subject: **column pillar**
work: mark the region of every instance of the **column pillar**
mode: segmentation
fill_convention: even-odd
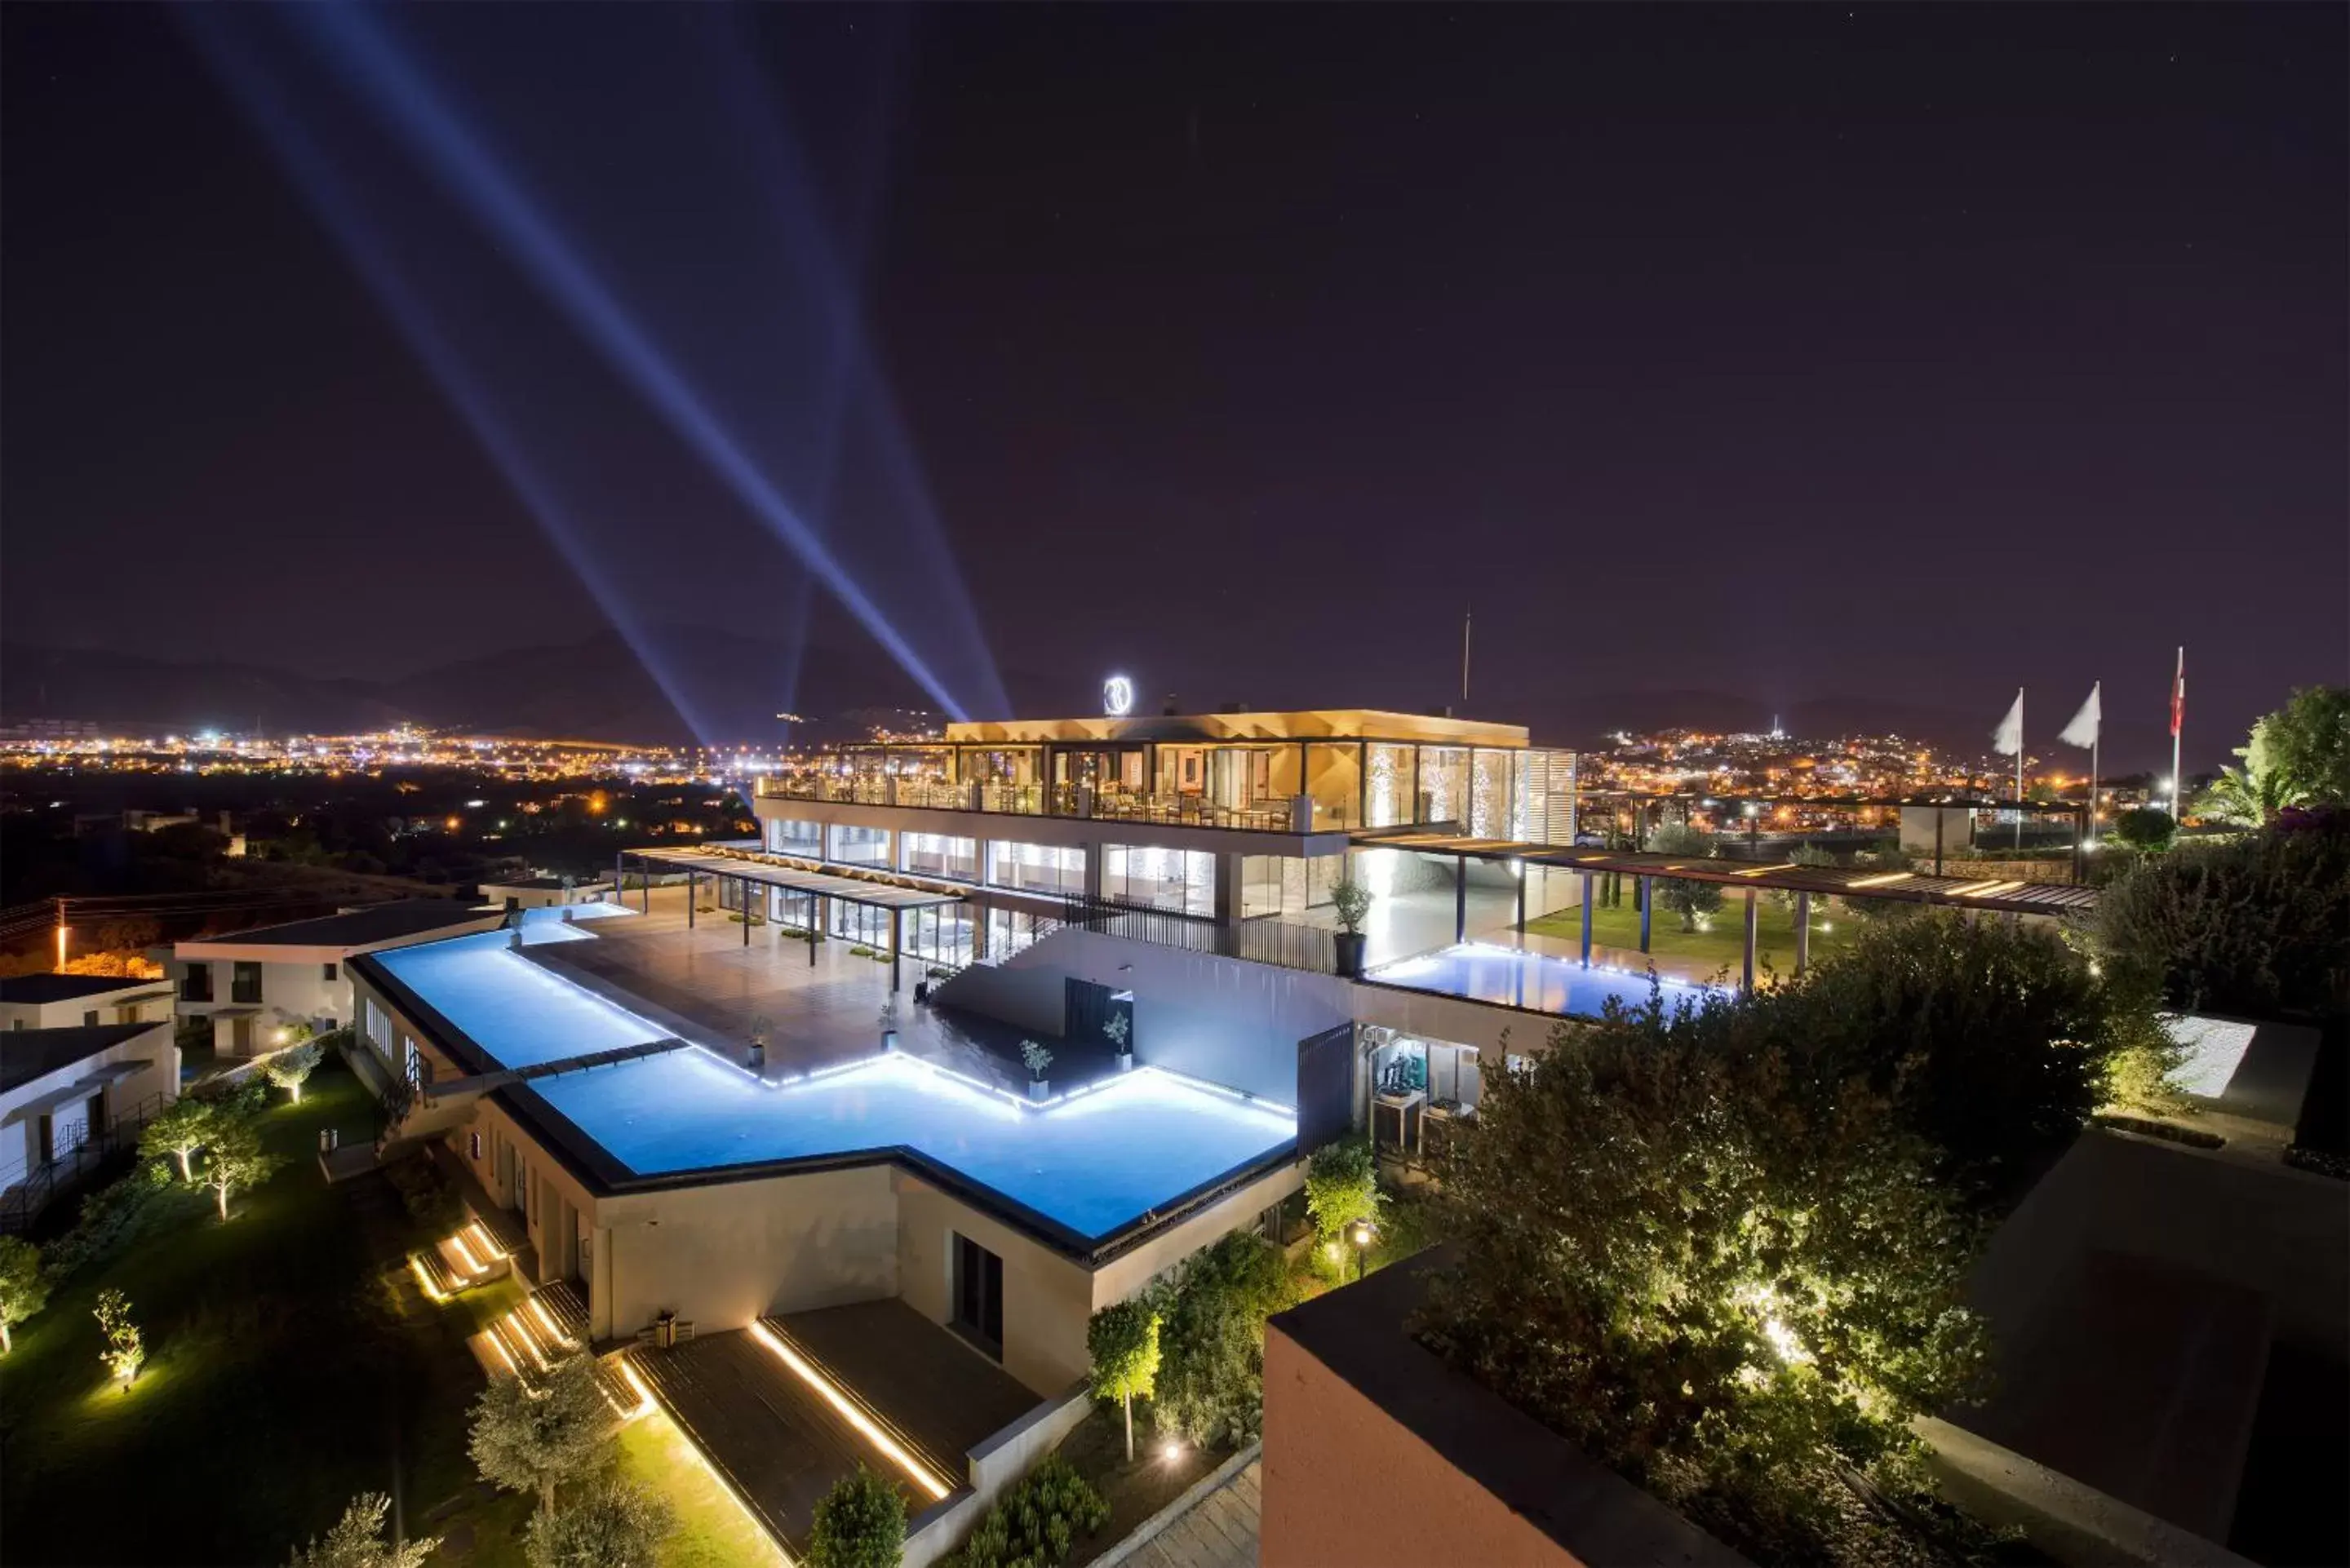
[[[1750,887],[1744,892],[1742,986],[1745,991],[1751,992],[1754,984],[1758,926],[1758,906],[1756,890]]]
[[[1653,877],[1643,875],[1636,879],[1636,895],[1640,913],[1639,951],[1645,955],[1651,951],[1651,928],[1653,907]]]
[[[902,909],[893,907],[889,912],[889,920],[891,952],[890,962],[891,994],[895,995],[900,991],[900,966],[902,948]]]
[[[1456,919],[1455,943],[1465,940],[1466,904],[1466,856],[1456,856]]]
[[[754,898],[751,880],[747,877],[741,878],[740,913],[743,925],[743,945],[745,949],[749,946]]]
[[[1593,899],[1595,891],[1595,877],[1590,871],[1585,871],[1580,877],[1580,955],[1582,964],[1587,969],[1591,964],[1594,943]]]
[[[1807,892],[1798,892],[1796,896],[1795,916],[1796,927],[1795,948],[1795,972],[1799,977],[1808,970],[1809,959],[1811,909],[1811,895]]]
[[[806,895],[807,902],[806,926],[809,967],[816,967],[821,919],[817,896],[812,890]]]
[[[1527,920],[1527,880],[1533,869],[1522,859],[1516,866],[1517,878],[1515,906],[1515,924],[1522,935]]]
[[[689,929],[694,929],[695,918],[696,894],[698,887],[698,873],[689,870],[689,877],[687,904]]]
[[[1221,926],[1235,925],[1242,919],[1244,907],[1244,858],[1239,852],[1219,852],[1215,857],[1214,921]]]

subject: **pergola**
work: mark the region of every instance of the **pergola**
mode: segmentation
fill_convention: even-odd
[[[950,888],[897,875],[847,875],[819,870],[788,857],[767,855],[723,854],[704,848],[684,849],[643,848],[620,851],[615,873],[633,860],[641,867],[684,871],[688,877],[687,920],[690,929],[695,920],[694,889],[702,877],[734,880],[743,893],[743,945],[749,945],[753,886],[776,888],[807,897],[811,914],[807,923],[809,962],[814,965],[825,904],[835,900],[886,911],[889,917],[891,992],[899,990],[903,918],[906,912],[964,902],[964,894]],[[644,908],[650,912],[651,888],[648,879],[644,886]]]
[[[2098,895],[2094,888],[2007,879],[1921,875],[1908,872],[1674,856],[1665,854],[1573,847],[1409,831],[1355,833],[1353,846],[1453,857],[1456,864],[1456,940],[1466,940],[1467,863],[1471,858],[1575,871],[1583,877],[1580,939],[1583,962],[1589,963],[1593,947],[1593,881],[1600,874],[1617,874],[1640,879],[1640,951],[1650,950],[1653,881],[1657,877],[1745,889],[1743,983],[1752,989],[1756,961],[1757,892],[1777,890],[1795,895],[1796,971],[1803,972],[1809,961],[1810,900],[1814,896],[1886,898],[2010,915],[2066,916],[2094,911]],[[1518,879],[1517,924],[1526,920],[1524,878]]]

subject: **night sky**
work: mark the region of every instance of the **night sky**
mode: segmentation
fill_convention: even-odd
[[[380,679],[504,649],[695,623],[903,663],[974,715],[1031,695],[1079,712],[1111,668],[1186,704],[1432,706],[1456,698],[1461,612],[1476,612],[1475,712],[1571,726],[1600,697],[1711,691],[1773,711],[1857,698],[1996,721],[2019,684],[2050,729],[2102,678],[2108,716],[2158,731],[2174,644],[2189,645],[2191,725],[2212,755],[2292,684],[2350,677],[2349,51],[2342,6],[866,8],[449,7],[375,13],[5,6],[0,393],[7,639]]]

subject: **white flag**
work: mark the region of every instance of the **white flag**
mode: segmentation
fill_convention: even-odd
[[[2023,744],[2022,733],[2023,719],[2023,691],[2020,688],[2014,702],[1994,733],[1993,749],[2002,754],[2021,756]]]
[[[2101,720],[2101,681],[2095,684],[2085,703],[2059,736],[2064,743],[2085,749],[2094,747],[2097,742]]]

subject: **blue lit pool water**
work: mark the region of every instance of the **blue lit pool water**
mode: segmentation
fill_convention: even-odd
[[[908,1147],[1093,1240],[1288,1143],[1296,1136],[1294,1116],[1144,1068],[1047,1107],[1032,1108],[899,1055],[879,1057],[816,1078],[782,1085],[763,1084],[696,1048],[542,1081],[533,1085],[547,1103],[639,1175],[659,1175],[724,1165]]]
[[[520,1067],[662,1039],[668,1032],[543,969],[509,948],[509,931],[499,929],[375,953],[375,960],[502,1065]],[[525,943],[593,939],[563,923],[525,921]]]
[[[1046,1107],[1033,1107],[900,1055],[877,1057],[839,1071],[785,1085],[767,1084],[691,1045],[656,1056],[535,1080],[529,1087],[636,1176],[658,1176],[731,1165],[907,1147],[1093,1241],[1295,1140],[1293,1115],[1143,1067]],[[377,953],[374,958],[488,1055],[509,1066],[525,1066],[662,1038],[667,1032],[512,951],[504,929]],[[525,922],[525,941],[592,940],[591,934],[555,922]]]
[[[1651,994],[1650,976],[1596,967],[1586,968],[1579,961],[1473,941],[1378,966],[1366,977],[1378,981],[1565,1016],[1598,1017],[1611,996],[1631,1008],[1646,1004]],[[1669,1009],[1685,1000],[1697,1000],[1720,989],[1667,978],[1660,982],[1664,1004]]]

